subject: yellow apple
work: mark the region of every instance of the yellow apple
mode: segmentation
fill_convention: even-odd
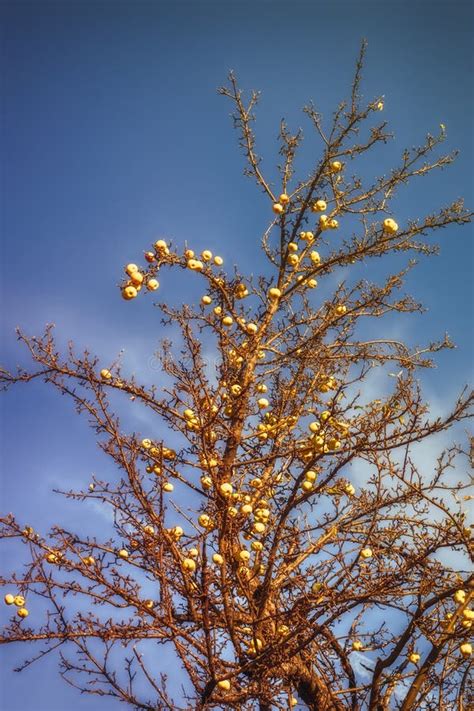
[[[383,101],[379,101],[376,106],[377,110],[382,111],[384,108],[384,103]]]
[[[212,258],[212,252],[208,250],[204,250],[201,254],[201,257],[204,262],[210,261]]]
[[[290,200],[289,196],[285,193],[282,193],[279,197],[279,204],[280,202],[283,206],[284,205],[288,204]]]
[[[269,289],[268,293],[268,297],[271,299],[279,299],[281,296],[281,291],[278,287],[273,287]]]
[[[130,300],[136,298],[137,294],[137,289],[133,286],[129,285],[125,287],[124,287],[122,291],[122,296],[124,300]]]
[[[167,244],[165,240],[157,240],[154,245],[155,248],[158,252],[167,253],[169,252]]]
[[[228,508],[228,512],[229,516],[234,517],[238,515],[238,511],[235,507],[231,506]]]
[[[307,284],[309,288],[316,288],[318,283],[316,279],[312,278],[308,280]]]
[[[250,558],[250,554],[249,551],[245,550],[241,550],[239,554],[239,558],[243,563],[248,562]]]
[[[226,679],[222,680],[220,680],[217,684],[218,688],[224,691],[229,691],[231,687],[231,683],[230,680]]]
[[[218,266],[222,266],[224,261],[222,257],[218,256],[215,256],[213,262],[214,260],[214,264]]]
[[[134,273],[138,271],[139,269],[137,265],[133,263],[129,263],[125,268],[125,272],[130,276]]]
[[[212,298],[208,295],[203,295],[201,299],[201,301],[204,305],[208,305],[212,303]]]
[[[257,402],[258,406],[260,409],[264,409],[268,407],[269,405],[269,401],[265,398],[260,398]]]
[[[309,428],[311,432],[315,433],[319,431],[321,426],[319,422],[318,421],[314,421],[309,424]]]
[[[252,513],[253,509],[252,505],[248,503],[242,505],[240,510],[243,514],[247,515],[251,513]]]
[[[165,482],[162,487],[164,492],[171,493],[174,489],[174,485],[170,482]]]
[[[145,449],[150,449],[152,444],[151,440],[147,438],[144,438],[141,442],[141,446]]]
[[[258,331],[258,327],[257,324],[253,323],[249,323],[248,325],[247,323],[246,329],[250,334],[254,334]]]
[[[301,483],[301,488],[304,492],[308,492],[312,490],[313,488],[313,484],[311,481],[307,480],[306,480]]]
[[[412,652],[409,656],[409,661],[415,664],[417,664],[420,660],[420,654],[416,653],[417,652]]]
[[[466,594],[464,590],[462,589],[458,589],[454,594],[454,600],[458,603],[464,603],[466,598]]]
[[[472,653],[472,646],[471,644],[466,642],[460,645],[460,650],[463,656],[467,657],[471,655]]]
[[[17,610],[17,613],[20,618],[25,618],[27,617],[29,613],[27,609],[22,607]]]
[[[199,516],[198,521],[200,525],[204,528],[206,528],[210,526],[211,525],[211,521],[210,517],[206,514],[205,515],[204,513]]]
[[[319,199],[313,204],[312,209],[313,212],[323,212],[327,209],[327,204],[325,200],[321,199]]]
[[[194,270],[199,271],[203,269],[203,263],[199,260],[193,259],[189,259],[187,262],[187,266],[190,270]]]
[[[277,629],[277,633],[283,636],[288,634],[289,632],[290,631],[288,626],[283,624],[281,625],[279,625]]]
[[[135,286],[140,285],[143,283],[144,278],[142,273],[138,271],[134,272],[130,275],[130,277],[132,282]]]
[[[255,477],[250,481],[250,485],[251,487],[256,489],[261,488],[262,484],[262,480],[258,477]]]
[[[233,323],[233,319],[231,316],[227,315],[222,318],[222,324],[227,327],[232,325]]]
[[[154,291],[158,289],[159,287],[159,281],[153,278],[151,279],[149,279],[147,283],[147,289],[151,291]]]
[[[15,596],[11,594],[7,594],[4,596],[4,600],[5,604],[10,605],[14,604]]]
[[[23,607],[25,603],[25,599],[24,596],[20,595],[18,595],[14,597],[14,601],[15,606],[19,607]]]
[[[259,541],[253,541],[251,544],[251,546],[252,550],[257,551],[261,551],[263,548],[263,544]]]
[[[263,383],[261,383],[257,385],[257,388],[256,388],[259,393],[264,393],[268,391],[268,387]]]
[[[352,644],[352,649],[356,651],[360,651],[363,647],[363,645],[361,641],[359,640],[354,640]]]
[[[290,707],[296,706],[298,704],[298,700],[293,696],[292,696],[289,701]]]
[[[348,484],[345,488],[345,491],[347,495],[352,496],[355,494],[355,489],[353,485],[352,484]]]
[[[202,476],[200,480],[203,488],[206,489],[210,489],[212,486],[212,479],[208,476]]]
[[[288,245],[288,250],[291,252],[297,252],[298,250],[298,244],[294,242],[290,242]]]
[[[184,558],[182,562],[182,567],[183,571],[188,572],[194,572],[196,569],[196,561],[191,558]]]
[[[129,558],[129,554],[128,550],[124,549],[120,549],[118,552],[118,557],[119,557],[125,560]]]
[[[147,262],[151,263],[155,261],[155,255],[151,252],[148,251],[144,253],[145,258]]]
[[[336,173],[341,171],[343,166],[341,162],[337,160],[333,161],[332,161],[330,165],[331,172]]]
[[[287,262],[289,265],[294,266],[298,265],[299,261],[299,257],[298,255],[294,253],[290,253],[287,258]]]
[[[338,316],[344,315],[347,311],[347,307],[344,304],[340,304],[336,307],[335,312]]]
[[[313,264],[318,265],[320,264],[321,260],[319,253],[316,251],[312,251],[310,254],[310,258],[313,263]]]
[[[188,551],[188,557],[195,558],[197,558],[199,554],[199,552],[197,548],[193,547]]]
[[[229,482],[225,482],[220,485],[219,489],[221,493],[224,497],[228,497],[232,495],[233,489],[232,484],[228,483]]]
[[[383,225],[384,231],[390,234],[395,234],[398,230],[398,225],[392,218],[388,218],[384,220]]]
[[[337,229],[339,224],[337,220],[333,218],[329,220],[328,220],[327,224],[330,229]]]
[[[170,533],[173,537],[175,540],[179,540],[184,533],[182,527],[177,525],[170,529]]]
[[[148,535],[154,535],[155,531],[154,527],[151,525],[145,525],[143,531],[144,529],[144,533]]]
[[[278,215],[280,215],[284,212],[284,208],[281,204],[277,202],[278,203],[274,203],[272,207],[274,213]]]
[[[58,563],[58,557],[55,553],[51,552],[46,555],[46,561],[51,564],[55,564]]]
[[[100,375],[103,380],[109,380],[113,377],[111,372],[107,369],[103,369],[100,371]]]
[[[472,610],[468,608],[467,608],[463,610],[463,617],[467,620],[474,620],[474,610]]]
[[[222,565],[224,563],[224,559],[223,556],[218,553],[214,553],[212,557],[213,562],[218,565]]]
[[[190,249],[186,249],[184,255],[186,259],[190,259],[194,258],[195,254],[195,252],[194,251]]]
[[[144,601],[144,607],[150,610],[154,608],[154,601],[150,599]]]
[[[309,482],[313,482],[315,481],[317,477],[317,473],[313,470],[308,470],[305,474],[305,479]]]
[[[361,557],[365,559],[368,559],[372,557],[373,555],[373,554],[372,550],[368,547],[361,550]]]
[[[262,533],[265,531],[266,527],[264,523],[258,521],[253,524],[253,530],[257,533]]]

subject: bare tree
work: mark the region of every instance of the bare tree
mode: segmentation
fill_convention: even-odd
[[[116,463],[121,479],[93,481],[87,490],[62,492],[70,499],[99,502],[114,512],[109,539],[89,538],[57,526],[44,536],[9,515],[2,519],[1,537],[28,544],[30,562],[23,571],[0,578],[7,589],[5,601],[17,611],[2,634],[2,643],[40,643],[40,650],[21,667],[59,649],[61,674],[67,682],[93,695],[111,695],[137,709],[287,709],[298,704],[312,710],[467,709],[473,584],[461,560],[468,560],[470,531],[462,509],[467,483],[455,464],[469,461],[469,441],[443,450],[429,472],[416,456],[416,444],[467,418],[472,396],[465,389],[445,416],[431,417],[415,375],[431,365],[431,354],[451,346],[448,339],[413,349],[400,340],[384,338],[380,325],[371,340],[361,337],[361,321],[422,310],[420,304],[399,292],[413,261],[381,283],[350,279],[352,266],[396,252],[431,254],[437,250],[430,237],[437,229],[468,223],[472,214],[458,201],[399,226],[390,211],[394,194],[409,181],[451,164],[455,154],[436,156],[445,134],[428,135],[422,146],[405,151],[391,173],[368,181],[354,172],[367,152],[389,140],[381,97],[365,105],[359,95],[365,45],[357,61],[350,97],[338,106],[328,130],[312,104],[304,109],[324,148],[309,175],[297,181],[292,167],[303,136],[280,125],[279,187],[276,191],[265,176],[255,145],[253,127],[256,92],[246,101],[232,73],[220,93],[229,99],[248,173],[266,195],[272,217],[261,243],[269,268],[258,279],[224,272],[221,258],[204,251],[200,256],[160,239],[145,256],[146,266],[126,265],[127,281],[120,286],[124,299],[133,300],[142,288],[155,292],[160,268],[180,271],[202,281],[205,293],[198,307],[161,305],[163,325],[179,324],[183,344],[164,342],[160,360],[170,386],[149,388],[126,376],[118,363],[105,368],[88,352],[58,353],[50,327],[40,339],[18,332],[35,365],[32,370],[0,371],[3,387],[40,378],[71,398],[78,412],[86,415],[103,451]],[[126,433],[109,400],[122,394],[142,404],[157,419],[152,433]],[[375,400],[365,390],[374,370],[387,368],[399,372]],[[160,654],[177,660],[184,674],[181,691],[160,672]],[[29,597],[44,597],[46,612],[43,621],[27,618]],[[319,297],[326,277],[337,278],[344,266],[344,276],[328,299]],[[209,372],[203,350],[205,344],[218,352],[216,372]],[[441,554],[446,548],[458,553],[453,566],[445,565]],[[355,462],[366,475],[363,485],[353,476]]]

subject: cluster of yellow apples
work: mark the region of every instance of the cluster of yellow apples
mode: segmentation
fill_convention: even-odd
[[[145,277],[136,264],[130,263],[125,266],[125,273],[129,276],[129,280],[122,289],[122,297],[126,300],[130,300],[136,298],[137,295],[145,281]],[[159,282],[154,278],[148,278],[146,281],[146,286],[148,290],[153,291],[157,290],[159,287]]]
[[[21,618],[26,618],[30,612],[24,607],[25,603],[25,597],[21,595],[14,595],[8,592],[4,597],[4,601],[6,605],[14,605],[18,608],[17,611],[17,615]]]
[[[413,652],[411,652],[408,657],[410,662],[417,665],[421,658],[420,654],[415,651]]]
[[[359,640],[354,640],[352,643],[352,649],[356,651],[360,651],[363,649],[363,645],[361,641]]]
[[[149,291],[156,291],[159,287],[159,281],[154,277],[143,273],[136,264],[130,263],[125,266],[125,271],[129,279],[126,284],[122,287],[122,296],[126,301],[135,299],[144,284]],[[201,252],[200,259],[196,258],[195,252],[189,248],[184,251],[185,266],[193,271],[201,271],[207,263],[212,262],[217,266],[223,266],[223,258],[217,255],[215,257],[210,250],[204,250]],[[153,244],[155,252],[147,251],[144,256],[147,262],[152,263],[163,260],[170,254],[170,250],[165,240],[158,240]]]
[[[318,379],[317,388],[319,392],[326,393],[332,390],[337,389],[337,382],[335,376],[330,376],[323,374],[321,374]]]
[[[164,460],[172,461],[177,458],[176,451],[163,445],[159,448],[155,446],[152,440],[148,438],[144,438],[141,442],[142,447],[152,460],[162,457]],[[154,473],[158,475],[162,475],[162,467],[154,461],[145,468],[148,473]],[[174,489],[174,485],[168,481],[164,481],[162,484],[162,489],[164,492],[171,493]]]
[[[289,196],[285,192],[280,194],[278,201],[274,202],[272,207],[273,211],[276,215],[280,215],[284,213],[285,207],[289,204],[290,200]]]
[[[317,478],[317,472],[314,470],[307,470],[304,475],[304,480],[301,484],[301,488],[306,494],[314,489],[314,485]]]
[[[285,431],[290,432],[296,427],[298,419],[297,416],[291,415],[279,418],[270,412],[264,413],[263,421],[257,425],[257,435],[258,439],[265,441],[269,439],[273,439],[283,432]]]

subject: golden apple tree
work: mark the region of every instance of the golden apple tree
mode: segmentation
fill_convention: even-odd
[[[43,535],[9,514],[2,518],[1,537],[25,543],[29,561],[21,571],[1,576],[13,614],[2,634],[2,643],[37,643],[38,649],[26,665],[58,649],[61,675],[71,684],[98,697],[107,693],[137,709],[286,709],[297,706],[314,710],[465,709],[470,666],[473,583],[462,562],[468,555],[470,530],[461,507],[466,485],[457,462],[467,461],[467,446],[454,444],[443,451],[430,471],[417,460],[416,445],[467,418],[472,397],[465,389],[444,416],[431,417],[415,374],[431,364],[431,354],[450,345],[448,339],[416,349],[382,334],[364,339],[359,325],[369,319],[421,310],[416,300],[399,292],[413,260],[378,283],[347,279],[353,265],[397,253],[434,253],[433,232],[469,222],[471,215],[459,200],[428,215],[399,224],[390,207],[396,192],[407,182],[449,165],[455,156],[437,154],[445,131],[403,154],[389,174],[368,180],[355,172],[367,152],[390,138],[383,120],[383,98],[364,103],[360,95],[363,47],[348,100],[339,105],[327,129],[312,104],[304,109],[324,148],[307,177],[296,179],[293,164],[303,137],[280,124],[281,163],[277,188],[265,177],[255,146],[253,113],[258,94],[245,98],[232,74],[220,93],[230,100],[247,171],[268,199],[269,224],[261,241],[268,268],[258,279],[224,269],[222,258],[159,239],[145,255],[143,267],[128,263],[121,293],[127,302],[159,289],[159,270],[175,270],[203,283],[201,304],[176,307],[160,303],[164,323],[180,326],[183,343],[163,342],[160,358],[167,385],[150,388],[125,375],[118,364],[106,367],[89,353],[59,353],[50,327],[40,339],[18,333],[35,363],[31,370],[1,371],[3,387],[40,378],[70,398],[88,419],[104,452],[116,463],[117,477],[109,481],[95,478],[86,490],[62,492],[71,499],[96,501],[113,512],[109,538],[102,540],[58,527]],[[110,402],[112,393],[141,403],[156,421],[150,432],[125,432]],[[373,371],[386,368],[400,371],[375,400],[364,396]],[[182,670],[182,685],[168,682],[159,658],[174,659]],[[28,600],[39,595],[47,607],[43,620],[28,618]],[[207,365],[203,347],[213,343],[217,356],[214,373]],[[458,553],[450,567],[440,554],[448,548]],[[335,284],[331,296],[323,284]]]

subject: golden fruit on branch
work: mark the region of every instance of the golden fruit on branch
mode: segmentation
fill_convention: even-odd
[[[222,555],[218,553],[214,553],[212,557],[213,562],[217,565],[221,565],[224,563],[224,559]]]
[[[458,589],[454,594],[454,598],[455,602],[460,603],[464,603],[466,598],[466,594],[464,590],[462,589]]]
[[[257,533],[263,533],[266,529],[266,527],[264,523],[259,521],[256,521],[253,525],[253,530]]]
[[[129,554],[128,550],[124,549],[120,549],[118,552],[118,557],[125,560],[129,558]]]
[[[229,679],[225,679],[224,680],[220,680],[217,684],[218,688],[224,691],[229,691],[231,687],[231,683]]]
[[[137,289],[133,286],[129,285],[125,287],[124,287],[122,291],[122,296],[124,300],[131,300],[137,297]]]
[[[245,563],[249,561],[250,557],[250,555],[249,551],[245,550],[241,550],[239,554],[239,559],[243,562]]]
[[[314,482],[315,481],[317,477],[317,473],[313,470],[308,470],[305,474],[305,479],[310,482]]]
[[[201,254],[201,257],[204,262],[210,261],[212,258],[212,252],[208,250],[204,250]]]
[[[372,557],[373,555],[373,551],[368,547],[367,547],[361,550],[361,557],[365,559],[368,559]]]
[[[154,291],[158,289],[159,288],[159,284],[158,280],[152,278],[147,281],[147,289],[150,291]]]
[[[211,520],[209,516],[204,513],[199,516],[198,521],[199,525],[203,527],[204,528],[209,528],[211,525]]]
[[[107,369],[103,369],[100,371],[100,375],[103,380],[109,380],[113,377],[111,372]]]
[[[311,481],[307,480],[306,480],[302,482],[301,487],[302,490],[307,493],[308,492],[312,491],[313,487],[313,483]]]
[[[228,316],[224,316],[222,320],[222,324],[227,327],[232,325],[233,323],[233,319],[231,316],[227,315]]]
[[[165,482],[162,488],[164,492],[171,493],[174,489],[174,485],[170,482]]]
[[[143,438],[141,442],[141,446],[145,449],[150,449],[152,444],[152,441],[148,438]]]
[[[463,617],[467,620],[474,620],[474,610],[472,610],[468,608],[467,608],[463,610]]]
[[[316,279],[312,278],[308,280],[307,285],[310,288],[316,288],[318,283]]]
[[[392,218],[388,218],[384,220],[383,224],[383,228],[385,232],[391,234],[395,234],[398,230],[398,225]]]
[[[155,261],[155,255],[151,252],[148,251],[144,253],[144,256],[147,262],[151,263]]]
[[[337,160],[333,161],[332,161],[330,165],[330,169],[332,173],[337,173],[341,171],[343,166],[341,162]]]
[[[218,256],[215,256],[213,262],[214,260],[214,264],[218,266],[222,266],[224,261],[222,257]]]
[[[265,398],[259,398],[257,402],[259,408],[262,409],[269,407],[269,401]]]
[[[271,299],[279,299],[281,296],[281,291],[278,287],[273,287],[269,289],[268,293],[268,297]]]
[[[25,608],[22,607],[17,610],[17,613],[20,618],[26,618],[29,614],[28,610]]]
[[[382,111],[384,108],[384,103],[383,101],[379,101],[376,106],[376,107],[378,111]]]
[[[335,313],[339,316],[345,315],[347,311],[347,307],[343,304],[338,304],[335,309]]]
[[[14,604],[15,596],[9,593],[4,596],[4,600],[5,604],[10,605]]]
[[[284,208],[283,205],[278,202],[273,204],[272,209],[275,214],[280,215],[284,212]]]
[[[212,298],[208,295],[203,295],[201,299],[202,304],[206,305],[210,305],[212,302]]]
[[[144,533],[148,535],[154,535],[155,533],[155,528],[151,525],[145,525],[143,529]]]
[[[195,558],[197,558],[199,554],[199,552],[197,548],[193,547],[188,551],[188,557]]]
[[[136,286],[141,285],[143,282],[144,278],[142,273],[138,271],[134,272],[130,275],[130,276],[132,283]]]
[[[25,603],[25,599],[24,596],[20,595],[18,595],[14,597],[14,601],[15,606],[19,607],[23,607]]]
[[[139,270],[138,266],[137,265],[133,263],[129,263],[125,268],[125,272],[130,276]]]
[[[360,651],[363,647],[363,645],[361,641],[359,640],[354,640],[352,644],[352,649],[356,651]]]
[[[321,199],[319,199],[313,204],[312,209],[313,212],[324,212],[327,208],[327,204],[325,200]]]
[[[279,203],[282,203],[280,204],[285,205],[289,203],[290,202],[290,198],[289,197],[286,193],[282,193],[279,197]]]
[[[246,327],[247,332],[253,335],[254,334],[258,331],[258,328],[257,324],[253,323],[249,323]]]
[[[318,265],[321,263],[321,258],[318,252],[316,251],[312,251],[310,254],[310,258],[313,263],[313,264]]]
[[[333,218],[328,220],[327,225],[330,229],[337,229],[339,225],[338,220],[337,220]]]
[[[143,602],[145,608],[151,610],[154,608],[154,601],[150,599],[148,599]]]
[[[201,482],[202,487],[205,489],[210,489],[212,486],[212,479],[208,476],[202,476],[200,480]]]
[[[251,544],[252,551],[253,550],[258,552],[261,551],[263,548],[263,544],[259,541],[253,541]]]
[[[221,484],[219,488],[220,492],[224,497],[228,497],[232,495],[233,491],[233,489],[232,484],[228,483],[229,482],[225,482]]]
[[[156,250],[162,254],[168,254],[169,250],[167,244],[165,240],[159,240],[155,242],[154,246]]]
[[[203,264],[200,260],[192,259],[188,259],[187,263],[187,267],[191,270],[199,271],[203,269]]]
[[[420,654],[419,654],[415,652],[411,652],[409,656],[409,661],[415,664],[417,664],[420,660]]]
[[[259,383],[256,388],[259,393],[264,393],[268,391],[268,387],[263,383]]]
[[[298,250],[298,244],[294,242],[290,242],[288,245],[288,250],[291,252],[297,252]]]
[[[460,649],[461,653],[464,657],[469,657],[472,653],[472,646],[471,644],[466,642],[460,645]]]
[[[184,558],[182,562],[182,570],[185,572],[194,572],[196,569],[196,563],[194,559],[190,558]]]

